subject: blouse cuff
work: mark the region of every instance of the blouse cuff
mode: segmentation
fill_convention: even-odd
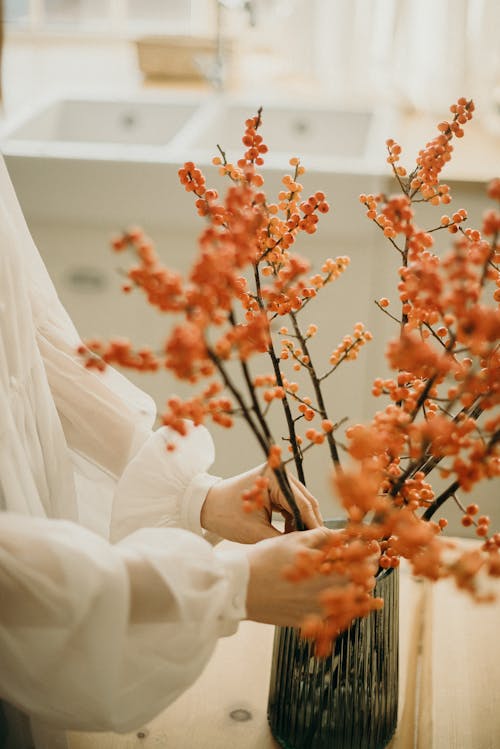
[[[221,627],[220,636],[229,636],[235,633],[241,620],[245,619],[247,615],[246,606],[246,594],[249,578],[249,566],[247,554],[236,548],[231,549],[218,549],[215,553],[225,569],[228,588],[227,604],[224,611],[224,614],[219,617]]]
[[[203,472],[194,476],[186,488],[181,506],[181,514],[180,516],[181,526],[199,535],[203,535],[212,542],[219,539],[208,537],[210,534],[206,534],[201,526],[200,520],[201,510],[207,494],[211,487],[222,480],[220,477],[214,476],[205,472]]]

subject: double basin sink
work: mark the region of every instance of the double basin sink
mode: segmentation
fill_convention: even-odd
[[[122,98],[60,98],[43,102],[4,127],[0,145],[6,157],[20,156],[158,162],[180,162],[189,159],[205,162],[217,153],[217,143],[223,148],[231,160],[238,158],[242,150],[241,140],[245,120],[263,106],[261,133],[270,150],[265,160],[268,166],[282,168],[292,156],[298,156],[309,168],[325,171],[376,173],[382,169],[385,157],[384,140],[393,135],[394,119],[390,112],[365,109],[340,109],[315,101],[308,104],[274,98],[262,101],[255,97],[239,98],[222,94],[199,94],[166,92],[162,95],[145,95]]]

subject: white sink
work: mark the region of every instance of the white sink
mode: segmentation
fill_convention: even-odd
[[[200,107],[199,99],[180,97],[176,99],[143,97],[115,99],[66,97],[44,102],[5,127],[2,139],[6,154],[57,155],[89,158],[94,154],[101,158],[105,157],[106,149],[114,159],[121,155],[132,157],[137,150],[165,148],[183,128]]]
[[[7,122],[1,135],[2,149],[6,156],[18,156],[111,161],[159,163],[180,163],[189,159],[207,164],[217,152],[219,143],[232,161],[239,158],[244,150],[241,142],[245,120],[257,112],[258,106],[254,101],[236,99],[227,95],[180,93],[170,92],[163,95],[116,98],[64,97],[40,104],[14,122]],[[264,160],[269,168],[286,169],[290,157],[299,156],[308,169],[349,173],[377,173],[385,170],[385,139],[395,133],[387,114],[368,110],[345,111],[317,103],[307,106],[281,101],[264,101],[261,133],[270,150]]]
[[[261,133],[272,157],[310,156],[331,158],[361,158],[365,155],[374,117],[373,112],[361,111],[343,111],[327,108],[312,108],[269,105],[263,107]],[[216,144],[223,146],[225,150],[236,153],[244,149],[241,142],[245,120],[256,113],[255,107],[248,105],[233,105],[229,103],[221,103],[199,137],[194,140],[193,146],[198,149],[207,149],[214,151]]]
[[[145,145],[164,145],[175,135],[197,108],[195,104],[190,105],[175,103],[143,101],[129,101],[75,100],[67,99],[53,102],[38,112],[30,119],[11,132],[10,137],[15,140],[47,141],[138,144]]]

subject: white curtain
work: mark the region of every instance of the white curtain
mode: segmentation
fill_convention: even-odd
[[[500,0],[375,0],[314,0],[314,29],[311,41],[311,53],[315,70],[331,98],[342,104],[389,103],[402,105],[424,112],[441,113],[452,100],[461,95],[474,98],[480,117],[491,115],[500,84]]]

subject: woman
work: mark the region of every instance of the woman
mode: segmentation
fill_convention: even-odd
[[[143,724],[171,702],[197,678],[212,653],[217,638],[234,632],[242,618],[277,624],[297,625],[305,613],[318,611],[317,595],[328,581],[322,577],[293,585],[282,578],[281,571],[301,547],[316,548],[326,538],[316,500],[294,479],[290,479],[308,531],[281,535],[269,523],[273,508],[288,516],[288,506],[273,482],[266,507],[250,516],[242,511],[241,492],[252,484],[261,467],[223,481],[207,473],[213,458],[213,445],[205,428],[192,428],[171,453],[166,451],[167,430],[151,431],[155,415],[152,400],[111,368],[102,374],[84,369],[75,352],[80,340],[53,287],[28,230],[2,160],[0,167],[0,514],[0,698],[4,700],[4,711],[12,720],[16,708],[30,716],[36,747],[65,747],[64,729],[127,731]],[[236,551],[218,551],[212,544],[219,537],[251,544]],[[11,720],[11,745],[20,746],[22,726]]]

